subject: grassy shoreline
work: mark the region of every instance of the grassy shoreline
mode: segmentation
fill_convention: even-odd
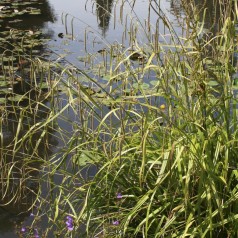
[[[27,237],[35,234],[36,227],[41,236],[70,237],[141,237],[145,238],[168,237],[237,237],[238,223],[238,173],[237,106],[236,79],[232,76],[238,69],[234,66],[233,55],[237,48],[237,1],[227,1],[217,0],[218,12],[216,22],[218,28],[204,29],[206,10],[197,7],[194,2],[181,0],[184,16],[182,27],[187,34],[179,37],[158,4],[152,1],[147,4],[163,23],[171,38],[168,42],[157,40],[164,36],[155,27],[148,45],[140,45],[136,37],[138,24],[131,27],[131,47],[126,49],[117,45],[112,45],[101,52],[102,63],[89,73],[70,64],[61,66],[58,62],[43,61],[39,58],[30,59],[32,80],[30,84],[38,92],[28,105],[17,104],[17,111],[16,136],[7,148],[2,145],[2,164],[4,168],[2,175],[2,192],[5,198],[12,180],[17,173],[21,174],[21,189],[13,194],[13,200],[21,197],[20,193],[29,190],[35,195],[27,210],[34,211],[33,224],[18,233],[19,237]],[[50,149],[55,136],[66,145],[56,153]],[[9,162],[9,155],[24,156],[23,167],[13,159]],[[72,135],[60,127],[60,123],[65,120],[73,129]],[[37,185],[35,190],[27,184],[29,176],[35,178]],[[40,110],[44,115],[45,120],[38,119],[42,115],[36,113],[32,120],[28,115]],[[25,134],[21,134],[22,120],[28,127]],[[48,221],[48,227],[44,230],[40,223]],[[67,113],[73,116],[74,120],[67,118]],[[26,116],[33,124],[25,122]],[[44,90],[43,83],[47,83],[47,90]],[[15,173],[7,172],[17,169]],[[46,149],[42,156],[42,148]]]

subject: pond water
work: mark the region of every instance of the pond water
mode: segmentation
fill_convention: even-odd
[[[135,23],[138,16],[141,21],[137,25],[143,28],[137,33],[137,41],[145,44],[147,40],[144,34],[143,29],[149,21],[155,26],[157,19],[157,15],[152,12],[148,19],[148,1],[139,0],[135,3],[133,12],[130,10],[134,1],[98,0],[93,1],[57,0],[42,1],[41,9],[42,15],[21,17],[21,21],[12,23],[4,21],[0,23],[2,28],[13,27],[18,29],[31,30],[41,29],[45,37],[49,38],[50,40],[44,50],[44,54],[49,58],[63,63],[76,65],[82,69],[88,69],[89,66],[85,64],[84,57],[89,54],[93,56],[98,55],[100,51],[112,44],[119,44],[123,43],[125,48],[129,47],[131,44],[128,32],[131,26],[131,21]],[[29,213],[16,216],[15,207],[0,210],[0,238],[11,238],[18,237],[15,232],[21,226],[23,222],[26,224],[31,222],[32,218]],[[178,1],[161,0],[160,3],[161,12],[172,22],[176,33],[180,35],[184,34],[183,30],[180,26],[178,20],[183,20],[183,12]],[[52,143],[55,146],[47,152],[47,157],[65,145],[63,140],[52,138]],[[68,122],[64,121],[59,123],[62,128],[70,133],[72,132],[71,120],[75,119],[69,117]],[[165,37],[162,40],[170,41],[170,37],[167,32],[162,23],[160,23],[160,29]],[[44,113],[38,115],[39,120],[44,119]],[[122,10],[121,5],[125,5]],[[15,127],[12,123],[11,127]]]
[[[79,59],[83,57],[89,52],[93,54],[107,46],[110,43],[121,42],[123,33],[125,31],[124,26],[125,19],[120,18],[120,8],[121,2],[111,0],[105,1],[96,1],[97,5],[93,2],[88,1],[62,0],[52,0],[48,1],[42,1],[42,5],[38,6],[43,14],[39,15],[20,16],[20,20],[10,23],[10,20],[2,21],[1,26],[2,30],[8,29],[8,27],[18,29],[35,31],[39,29],[42,30],[45,36],[50,39],[47,48],[44,49],[44,52],[55,52],[51,55],[49,54],[46,56],[54,59],[58,57],[64,58],[64,62],[69,62],[84,68],[84,64]],[[0,216],[0,238],[9,238],[18,237],[17,233],[22,225],[31,224],[32,220],[31,212],[25,213],[25,206],[14,204],[1,209]],[[148,9],[148,5],[147,1],[139,1],[135,6],[135,13],[139,15],[142,20],[147,19],[148,11],[143,9]],[[64,141],[51,138],[51,143],[56,147],[47,152],[48,156],[64,146]],[[59,125],[70,134],[72,130],[70,113],[65,116],[69,117],[68,122],[64,121],[59,121]],[[168,14],[171,19],[176,18],[171,14],[167,12],[172,9],[170,1],[163,1],[161,6]],[[17,122],[15,126],[14,121],[5,129],[5,133],[10,133],[11,137],[16,131],[8,128],[17,128]],[[129,16],[134,15],[130,11],[130,6],[124,7],[123,17],[128,17],[128,25],[130,21]],[[37,120],[44,120],[44,114],[40,113]],[[39,148],[46,154],[45,148],[43,145]],[[18,9],[24,12],[24,5]],[[3,6],[8,6],[7,0]],[[85,34],[87,39],[87,44],[85,44]],[[126,45],[128,40],[124,39]],[[33,175],[37,178],[38,174]],[[57,131],[54,136],[57,137]],[[62,32],[63,36],[59,37]],[[54,53],[58,54],[57,57]]]

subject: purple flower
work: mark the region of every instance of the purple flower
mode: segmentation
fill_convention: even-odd
[[[67,218],[66,223],[65,221],[68,230],[71,231],[74,229],[73,218],[70,216],[66,216],[66,220]]]
[[[26,232],[26,228],[24,227],[22,227],[21,230],[21,232],[24,232],[22,233]]]
[[[32,213],[30,213],[30,217],[34,217],[34,214]]]
[[[122,194],[121,193],[117,193],[117,199],[122,199]]]
[[[67,217],[66,215],[66,219],[70,222],[73,222],[73,218],[72,217],[68,215]]]
[[[69,224],[71,225],[67,225],[67,229],[70,231],[72,231],[74,228],[73,224]]]
[[[120,224],[118,220],[114,221],[111,223],[116,226]]]
[[[68,220],[65,222],[67,226],[70,226],[74,223],[72,222]]]
[[[38,235],[38,231],[35,227],[34,232],[34,238],[40,238],[39,233]]]

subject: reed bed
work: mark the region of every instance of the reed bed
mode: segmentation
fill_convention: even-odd
[[[46,121],[35,123],[21,139],[14,141],[14,152],[24,144],[26,138],[31,138],[32,133],[36,131],[41,133],[37,143],[41,143],[41,139],[53,134],[61,141],[65,143],[65,147],[55,153],[50,153],[37,169],[41,174],[37,181],[41,184],[32,207],[36,216],[31,227],[38,227],[42,237],[93,237],[141,237],[145,238],[166,237],[237,237],[238,224],[237,155],[238,150],[237,129],[237,93],[233,74],[237,71],[234,60],[234,53],[237,49],[237,1],[213,1],[217,8],[212,27],[205,32],[206,8],[199,7],[192,1],[176,1],[182,6],[184,16],[180,24],[185,33],[180,37],[156,1],[148,1],[149,10],[158,16],[158,24],[162,24],[169,34],[169,38],[158,31],[158,26],[149,25],[141,29],[146,33],[148,43],[144,45],[137,41],[137,25],[130,24],[131,44],[127,49],[117,45],[111,45],[102,52],[102,64],[93,71],[94,75],[68,62],[63,66],[55,62],[54,69],[55,85],[62,85],[65,93],[59,97],[59,91],[54,91]],[[72,134],[60,127],[60,121],[66,122],[73,130]],[[43,230],[40,225],[43,221],[48,221],[48,227]],[[105,84],[101,83],[102,76],[108,80]],[[34,148],[30,162],[37,152]],[[25,237],[23,233],[19,232],[19,236]],[[130,4],[133,10],[133,0]],[[49,148],[51,143],[45,143]]]

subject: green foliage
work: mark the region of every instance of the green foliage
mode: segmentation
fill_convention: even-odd
[[[36,207],[35,202],[39,207],[35,225],[45,215],[49,225],[45,231],[46,238],[53,231],[57,237],[144,237],[148,238],[171,237],[237,237],[238,223],[238,180],[237,99],[232,74],[235,70],[231,61],[235,46],[235,28],[232,9],[228,3],[220,20],[220,31],[211,36],[204,34],[204,20],[206,13],[195,8],[192,0],[189,5],[182,1],[188,35],[179,37],[174,31],[173,27],[164,14],[155,10],[171,37],[170,43],[158,40],[159,34],[154,31],[156,43],[148,37],[148,44],[141,46],[136,37],[132,41],[133,51],[116,46],[102,52],[110,58],[110,62],[104,62],[87,71],[80,70],[75,65],[63,66],[57,63],[43,62],[39,59],[30,59],[30,72],[39,73],[41,79],[47,75],[51,80],[37,80],[33,77],[31,82],[36,92],[33,102],[30,94],[16,95],[12,91],[9,100],[13,105],[16,100],[19,104],[13,108],[19,110],[14,138],[4,152],[2,180],[2,190],[5,198],[11,184],[13,168],[17,168],[23,175],[22,187],[31,173],[25,175],[24,166],[30,165],[26,169],[43,173],[36,180],[48,185],[47,195],[43,188],[37,190],[35,199],[29,210]],[[53,134],[57,135],[58,140],[66,144],[62,151],[51,152],[49,138]],[[10,151],[14,156],[22,158],[19,153],[25,156],[22,167],[13,160],[9,162],[6,154]],[[45,120],[40,120],[38,114],[31,119],[29,112],[40,109],[44,112]],[[73,129],[72,135],[60,128],[60,121],[68,123]],[[69,231],[65,225],[65,216],[71,214],[73,230]],[[49,156],[39,156],[41,143],[45,144],[45,151],[49,151]],[[28,127],[26,132],[22,134],[22,123],[27,117],[32,123],[25,123]],[[29,99],[29,106],[20,107],[19,96],[21,100]],[[67,112],[74,115],[75,120],[67,121]],[[3,56],[2,62],[14,60]],[[13,200],[18,197],[18,193],[13,193]],[[59,97],[61,87],[63,96]],[[43,103],[46,98],[49,104]],[[132,55],[139,56],[132,59]],[[60,183],[55,180],[60,179]]]
[[[86,227],[85,237],[95,237],[97,233],[105,237],[233,237],[237,236],[238,217],[237,164],[237,100],[232,89],[232,74],[230,60],[234,51],[233,33],[234,23],[229,18],[221,20],[223,27],[220,34],[202,42],[197,40],[203,28],[196,28],[199,24],[196,19],[192,19],[195,26],[191,30],[192,34],[180,44],[171,45],[174,51],[163,48],[163,44],[159,45],[161,58],[154,52],[154,48],[148,49],[149,59],[142,71],[134,74],[142,74],[142,79],[146,76],[149,70],[155,73],[157,79],[154,94],[149,91],[147,84],[139,82],[133,83],[131,87],[137,87],[137,94],[121,97],[114,105],[114,109],[108,112],[97,128],[98,133],[86,139],[90,153],[100,154],[100,160],[93,163],[98,168],[95,176],[85,183],[86,188],[85,195],[82,199],[82,207],[76,218],[78,224],[85,223]],[[130,58],[119,62],[127,67],[130,63]],[[160,108],[158,102],[152,100],[164,101],[165,107]],[[82,153],[85,144],[76,148]],[[177,41],[176,36],[172,36],[172,42]],[[113,123],[106,120],[113,117]],[[78,196],[77,192],[72,201]],[[171,32],[173,28],[167,26]],[[163,18],[164,23],[168,20]]]

